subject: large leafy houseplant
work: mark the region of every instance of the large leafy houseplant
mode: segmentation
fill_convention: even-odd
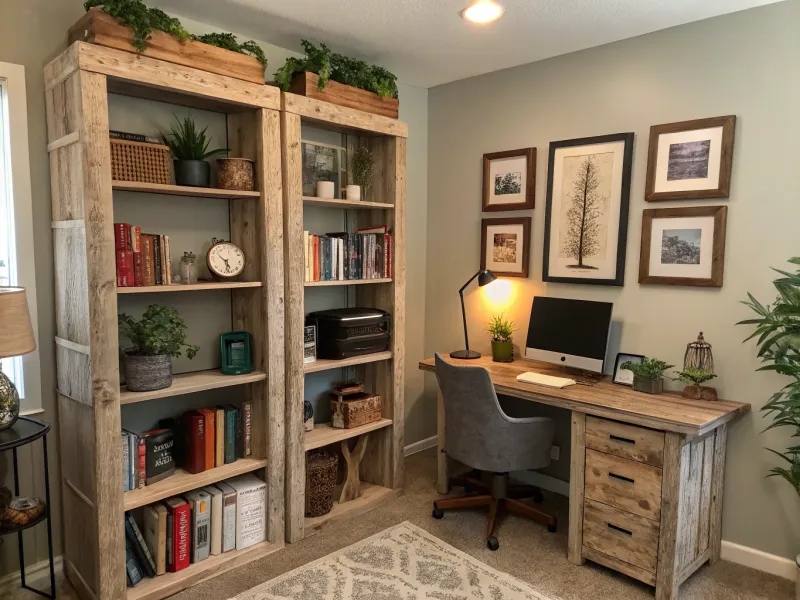
[[[207,127],[199,130],[192,117],[185,117],[182,122],[175,116],[176,123],[169,133],[161,133],[162,142],[168,146],[175,159],[175,169],[176,183],[180,185],[202,187],[209,187],[211,176],[210,165],[206,160],[212,157],[227,154],[228,149],[224,148],[209,150],[211,139],[206,133]]]
[[[793,438],[800,437],[800,270],[794,273],[777,269],[773,269],[782,276],[772,282],[779,295],[772,305],[762,305],[752,294],[748,293],[749,300],[742,302],[756,312],[758,317],[740,322],[739,324],[756,326],[754,332],[745,341],[757,336],[758,356],[763,364],[758,371],[772,371],[790,378],[789,383],[773,394],[761,410],[773,420],[764,431],[786,426],[791,429]],[[769,450],[782,459],[781,465],[770,470],[768,476],[783,477],[800,495],[800,445],[794,445],[784,451]],[[792,265],[800,265],[800,256],[788,260]]]

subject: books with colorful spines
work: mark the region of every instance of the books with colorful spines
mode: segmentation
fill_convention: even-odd
[[[241,439],[242,453],[242,457],[248,457],[252,455],[252,402],[249,400],[243,400],[241,409],[242,431],[242,441]]]
[[[136,434],[126,430],[122,430],[126,436],[128,444],[129,461],[128,468],[128,490],[138,489],[138,457],[137,444],[138,442]]]
[[[123,431],[121,435],[122,448],[123,452],[123,488],[124,492],[130,491],[130,449],[129,445],[128,434]]]
[[[153,236],[149,234],[141,234],[142,253],[143,273],[143,286],[152,286],[156,285],[155,272],[155,254]]]
[[[168,564],[168,572],[177,572],[189,566],[190,562],[191,526],[190,506],[185,500],[179,497],[173,497],[163,501],[172,517],[172,562]]]
[[[304,255],[304,281],[310,281],[309,270],[309,259],[310,255],[309,242],[310,238],[309,231],[303,231]]]
[[[146,485],[151,485],[175,473],[174,445],[175,446],[173,429],[156,429],[142,434],[145,446],[145,465]]]
[[[214,408],[215,416],[215,466],[218,467],[225,464],[225,410],[222,408]]]
[[[153,257],[154,255],[153,269],[155,281],[155,285],[162,285],[162,274],[161,269],[162,265],[161,244],[161,236],[157,234],[150,234],[153,242]]]
[[[139,287],[144,286],[144,269],[143,254],[140,252],[134,252],[133,255],[134,281],[134,286]]]
[[[236,459],[242,458],[244,446],[243,444],[244,432],[244,427],[243,410],[238,408],[236,410],[236,437],[235,441],[236,451]]]
[[[117,287],[134,287],[135,283],[134,270],[134,253],[129,250],[115,250],[116,271]]]
[[[130,225],[129,228],[129,241],[130,247],[129,249],[135,253],[141,253],[141,227]]]
[[[204,452],[204,460],[205,470],[211,469],[215,467],[216,442],[215,436],[216,422],[215,414],[213,410],[206,408],[202,408],[197,411],[204,416],[205,435]]]
[[[226,481],[237,493],[236,549],[241,550],[262,542],[266,539],[266,483],[254,475],[245,474]]]
[[[219,482],[215,485],[222,493],[222,551],[223,553],[235,550],[236,546],[236,528],[237,506],[237,494],[236,490],[225,482]]]
[[[314,276],[313,281],[320,281],[320,250],[319,237],[314,235]]]
[[[215,486],[211,485],[201,489],[208,494],[210,498],[210,544],[209,551],[211,555],[219,555],[222,551],[223,503],[223,492]]]
[[[190,506],[191,514],[191,543],[190,562],[193,564],[199,562],[208,558],[210,547],[210,499],[210,495],[202,489],[196,489],[184,494],[184,497]]]
[[[320,241],[322,248],[322,265],[324,269],[324,272],[320,278],[325,281],[330,281],[332,277],[331,262],[331,251],[332,239],[326,236],[322,236]]]
[[[114,223],[114,234],[115,250],[120,251],[125,251],[132,250],[130,242],[130,234],[131,226],[126,223]]]
[[[137,485],[138,489],[142,489],[147,485],[146,456],[146,444],[145,439],[142,435],[137,435],[136,445],[137,459]]]
[[[149,551],[139,528],[132,514],[128,512],[125,517],[125,528],[126,534],[131,543],[132,548],[138,564],[143,568],[143,572],[149,577],[155,577],[155,563],[152,556]]]
[[[146,506],[142,509],[145,542],[155,562],[156,575],[163,575],[166,571],[166,552],[167,530],[167,510],[165,506],[159,503]]]
[[[183,461],[182,467],[188,472],[192,474],[200,473],[205,470],[205,424],[204,416],[197,411],[188,411],[182,415],[181,419],[182,423],[182,433],[181,438],[183,447],[181,453]]]
[[[129,587],[135,587],[142,580],[143,576],[140,567],[137,562],[130,542],[126,535],[125,540],[126,562],[126,570],[127,582]]]
[[[236,438],[237,418],[238,409],[231,405],[224,406],[225,414],[225,464],[234,463],[237,457],[236,444]]]
[[[159,253],[160,263],[160,285],[168,285],[167,274],[166,245],[165,235],[159,235],[158,238]]]
[[[164,243],[164,250],[165,278],[164,285],[171,285],[172,283],[171,257],[170,250],[169,235],[163,235]]]

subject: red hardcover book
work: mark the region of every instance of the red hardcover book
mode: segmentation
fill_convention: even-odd
[[[129,226],[130,232],[130,248],[133,252],[137,253],[141,251],[141,226]]]
[[[135,287],[140,287],[144,286],[144,275],[143,254],[140,252],[134,252],[133,255],[134,283]]]
[[[205,444],[206,438],[205,419],[204,415],[197,411],[188,411],[182,416],[183,426],[183,468],[191,474],[199,473],[205,470],[206,461],[205,456]]]
[[[181,498],[175,497],[163,501],[172,518],[172,560],[167,566],[168,572],[177,572],[189,566],[190,562],[191,532],[191,512],[189,504]]]
[[[154,251],[153,236],[146,234],[142,234],[141,238],[143,273],[143,286],[155,286],[155,268]]]
[[[132,287],[135,285],[134,280],[134,268],[133,263],[134,259],[133,252],[126,250],[115,250],[116,260],[117,287]]]
[[[137,453],[137,464],[138,488],[141,489],[145,487],[146,483],[146,453],[145,436],[138,436]]]
[[[115,249],[119,251],[131,249],[130,244],[130,225],[126,223],[114,223],[114,229]]]
[[[215,435],[215,425],[216,417],[214,409],[203,408],[198,410],[204,417],[205,440],[204,449],[204,460],[205,470],[214,468],[215,464],[215,444],[216,440]]]

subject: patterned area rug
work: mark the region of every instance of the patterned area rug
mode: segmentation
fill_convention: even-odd
[[[283,575],[236,597],[234,600],[512,600],[550,600],[531,589],[528,585],[508,575],[493,569],[447,544],[407,521],[394,527]]]

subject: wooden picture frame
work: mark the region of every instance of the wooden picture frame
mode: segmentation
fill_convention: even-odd
[[[531,239],[531,217],[521,217],[517,218],[482,218],[481,253],[480,269],[489,269],[497,277],[520,277],[527,278],[529,274],[529,266]],[[513,242],[513,247],[508,246]]]
[[[730,192],[736,116],[728,115],[652,126],[650,132],[645,197],[646,201],[723,198],[729,198]],[[681,152],[681,146],[686,150]]]
[[[535,205],[536,157],[536,148],[522,149],[483,154],[483,181],[482,208],[483,212],[496,212],[534,209]],[[519,176],[519,190],[507,193],[520,201],[496,201],[503,196],[495,194],[499,183],[494,180],[499,177],[499,173],[493,173],[493,161],[507,161],[511,159],[519,159],[512,162],[513,168],[521,168],[525,170],[506,174],[510,176],[515,175]]]
[[[629,360],[638,364],[642,364],[645,359],[645,355],[633,354],[619,352],[616,357],[612,381],[615,384],[629,387],[633,386],[632,373],[630,377],[630,382],[627,381],[628,377],[621,374],[622,369],[620,369],[621,364]]]
[[[624,286],[632,163],[633,157],[634,132],[622,133],[554,142],[550,143],[543,257],[543,282],[620,286]],[[564,220],[566,202],[576,201],[567,197],[570,189],[570,177],[567,162],[605,156],[600,162],[600,179],[608,183],[604,186],[610,198],[606,211],[606,231],[604,243],[611,246],[607,251],[603,260],[588,260],[582,251],[580,260],[562,252],[566,242],[561,230],[570,226]]]
[[[722,287],[723,283],[726,236],[727,206],[703,206],[656,209],[644,209],[643,214],[639,274],[639,284],[653,284],[710,287]],[[692,254],[687,259],[686,255],[675,258],[674,253],[663,245],[668,241],[673,248],[679,243],[683,249],[689,248]],[[681,219],[687,219],[687,226],[692,228],[676,228]],[[664,229],[659,220],[666,220],[667,224],[671,225],[671,229]],[[654,254],[653,248],[661,248],[661,255],[658,259]],[[688,242],[679,236],[689,233],[691,237]],[[670,251],[670,257],[665,261],[665,254]],[[686,271],[686,276],[678,275],[682,271]],[[690,274],[694,272],[703,274],[696,276]],[[711,240],[707,239],[711,229]],[[653,272],[657,269],[664,272]]]

